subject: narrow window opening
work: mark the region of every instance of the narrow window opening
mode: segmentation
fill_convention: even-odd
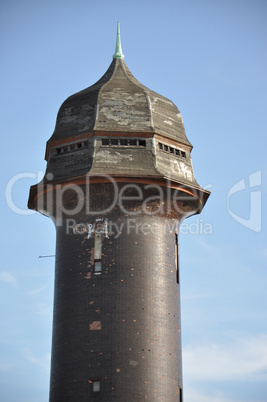
[[[170,153],[174,154],[174,148],[170,147]]]
[[[186,158],[186,153],[183,151],[181,151],[181,156],[185,158]]]
[[[82,141],[82,142],[70,144],[60,148],[56,148],[56,155],[58,155],[68,153],[76,150],[80,150],[80,149],[88,147],[89,142],[87,141]],[[103,143],[103,140],[102,141]]]
[[[183,402],[183,392],[182,388],[179,388],[179,402]]]
[[[136,144],[137,146],[137,140],[129,140],[129,145],[135,146]]]
[[[95,234],[95,242],[94,259],[97,260],[101,260],[102,247],[102,243],[101,234]]]
[[[118,145],[118,139],[111,139],[111,145]]]
[[[177,148],[175,151],[176,155],[180,156],[180,152]]]
[[[100,381],[93,381],[93,392],[100,392]]]
[[[146,145],[146,141],[144,140],[139,140],[139,146],[141,146],[145,147]]]
[[[168,153],[169,147],[166,145],[164,145],[164,151],[167,151]]]
[[[109,139],[102,139],[102,145],[106,145],[104,146],[109,145]]]
[[[179,246],[178,235],[179,234],[175,233],[175,253],[176,269],[176,281],[178,285],[180,281],[179,274]]]
[[[95,263],[94,266],[94,273],[97,274],[101,274],[102,270],[102,265],[101,260],[95,260],[94,263]]]
[[[162,143],[158,143],[160,151],[161,150],[163,149],[163,144]]]
[[[120,145],[125,146],[127,146],[128,142],[127,139],[121,139],[120,141]]]
[[[99,234],[95,234],[94,251],[94,273],[97,275],[101,274],[102,270],[102,264],[101,260],[102,256],[102,239],[101,234],[97,233]]]

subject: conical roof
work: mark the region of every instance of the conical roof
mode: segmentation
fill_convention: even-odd
[[[132,75],[123,58],[114,58],[108,69],[101,79],[91,86],[67,98],[60,108],[58,114],[54,132],[48,143],[60,142],[86,133],[91,134],[97,131],[104,132],[108,135],[108,132],[117,132],[136,133],[141,132],[156,133],[190,146],[191,145],[186,136],[183,123],[182,117],[177,107],[168,99],[152,91],[144,86]]]

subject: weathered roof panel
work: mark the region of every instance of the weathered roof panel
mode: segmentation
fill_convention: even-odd
[[[105,74],[93,85],[69,97],[60,107],[54,132],[48,143],[59,141],[95,131],[116,132],[153,132],[164,135],[166,137],[186,144],[191,145],[186,136],[181,115],[177,107],[168,99],[150,90],[140,83],[132,74],[122,58],[116,58],[112,62]]]

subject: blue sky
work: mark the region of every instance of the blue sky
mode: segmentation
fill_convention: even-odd
[[[180,238],[184,396],[186,402],[266,402],[267,388],[267,303],[266,187],[267,165],[266,159],[267,29],[267,3],[263,0],[213,0],[117,1],[20,1],[8,0],[0,4],[1,56],[1,116],[0,125],[2,144],[1,162],[2,260],[0,271],[1,330],[0,345],[0,399],[4,402],[44,402],[48,400],[54,269],[54,258],[37,259],[39,255],[53,255],[55,247],[55,232],[52,222],[38,214],[27,214],[26,209],[29,187],[37,182],[45,167],[44,154],[46,142],[53,132],[57,112],[62,102],[70,95],[96,82],[108,68],[115,48],[116,22],[120,19],[123,51],[126,63],[136,78],[149,88],[171,99],[181,111],[187,135],[194,147],[192,156],[196,178],[201,185],[211,190],[212,194],[202,215],[190,218],[185,222]]]

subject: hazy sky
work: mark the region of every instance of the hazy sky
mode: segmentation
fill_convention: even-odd
[[[8,0],[0,2],[1,55],[1,109],[0,130],[2,142],[1,168],[2,260],[0,271],[1,330],[0,345],[0,400],[4,402],[44,402],[48,401],[54,269],[54,258],[37,259],[41,255],[54,254],[55,232],[52,222],[43,216],[26,210],[29,187],[38,182],[45,167],[44,155],[46,142],[53,132],[58,108],[68,96],[96,82],[108,68],[115,48],[116,22],[120,19],[123,50],[126,64],[137,79],[151,89],[171,99],[181,111],[189,140],[194,146],[192,156],[196,178],[201,185],[213,191],[203,214],[186,220],[180,236],[184,402],[267,402],[267,300],[266,190],[267,164],[266,160],[267,28],[267,2],[263,0],[174,0],[96,1],[74,0],[20,1]]]

